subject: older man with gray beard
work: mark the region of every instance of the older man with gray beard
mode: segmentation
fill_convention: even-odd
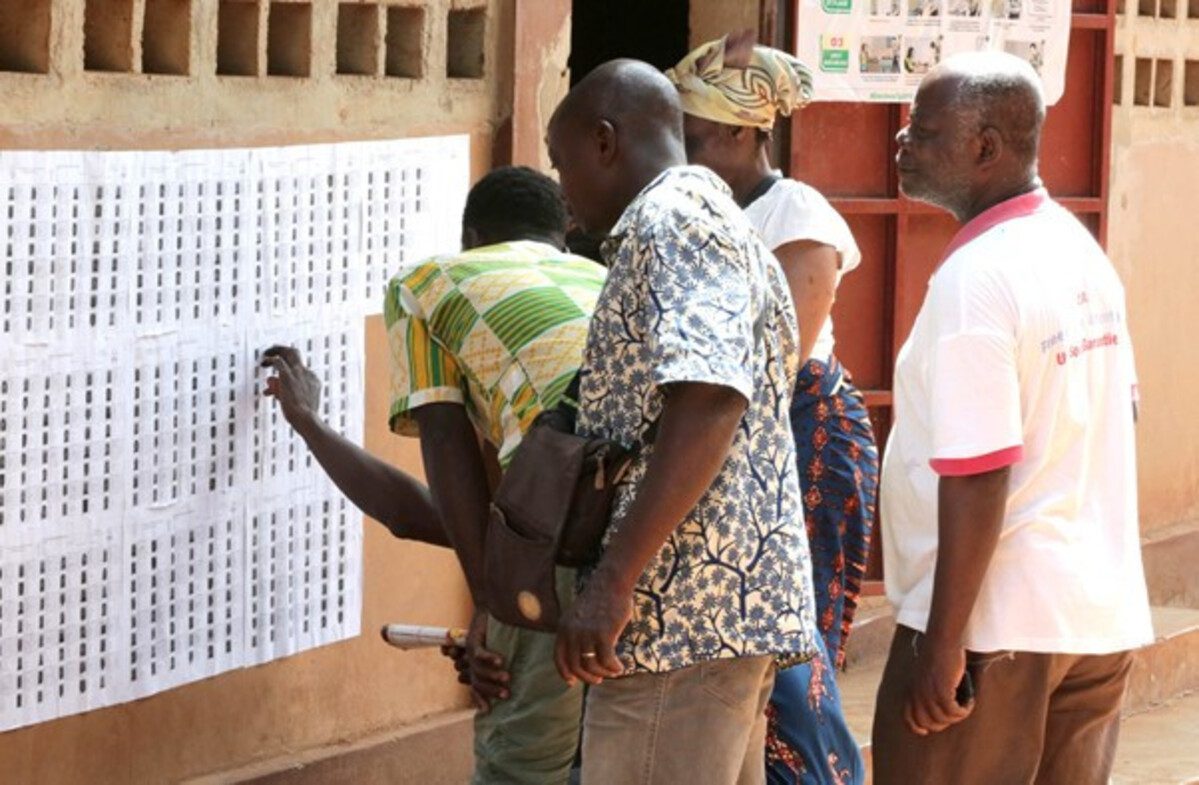
[[[1122,285],[1104,253],[1081,224],[1047,195],[1037,175],[1037,150],[1045,111],[1039,79],[1028,63],[1006,54],[980,53],[954,57],[929,73],[916,93],[909,125],[898,134],[897,166],[904,194],[950,211],[963,225],[933,276],[924,303],[896,363],[895,422],[883,463],[881,496],[887,591],[899,623],[879,692],[873,751],[876,785],[1065,783],[1083,785],[1106,783],[1112,765],[1122,699],[1133,650],[1153,638],[1138,538],[1134,430],[1136,381]]]

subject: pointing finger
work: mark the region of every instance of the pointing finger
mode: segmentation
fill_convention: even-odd
[[[294,367],[300,367],[303,365],[301,353],[294,347],[286,345],[274,345],[263,351],[263,364],[266,365],[266,358],[273,357],[280,357],[288,365]]]
[[[292,381],[293,375],[291,369],[283,359],[279,356],[275,355],[276,356],[264,357],[260,365],[265,368],[269,368],[278,374],[279,378],[284,379],[289,383]]]

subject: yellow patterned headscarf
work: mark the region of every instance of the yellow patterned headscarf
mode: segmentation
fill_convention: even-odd
[[[729,125],[750,126],[766,130],[772,129],[778,114],[786,115],[812,101],[812,75],[807,66],[793,56],[773,48],[754,46],[746,67],[725,65],[726,37],[700,45],[665,74],[678,89],[684,113]]]

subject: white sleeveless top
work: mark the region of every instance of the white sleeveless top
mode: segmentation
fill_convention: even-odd
[[[764,194],[746,208],[745,213],[767,246],[773,251],[788,243],[798,241],[810,241],[828,245],[836,249],[840,257],[840,265],[837,276],[838,285],[842,276],[860,265],[861,254],[846,222],[817,190],[799,181],[783,177]],[[831,314],[823,326],[810,358],[827,362],[833,354],[835,344]]]

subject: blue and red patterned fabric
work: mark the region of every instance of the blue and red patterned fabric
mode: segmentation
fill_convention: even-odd
[[[800,474],[806,527],[810,545],[821,652],[812,662],[780,671],[768,708],[767,781],[779,785],[859,785],[866,771],[856,743],[845,722],[833,672],[844,664],[844,646],[855,612],[869,553],[871,529],[876,510],[879,469],[878,453],[864,400],[834,357],[829,363],[810,360],[801,368],[790,412]]]

